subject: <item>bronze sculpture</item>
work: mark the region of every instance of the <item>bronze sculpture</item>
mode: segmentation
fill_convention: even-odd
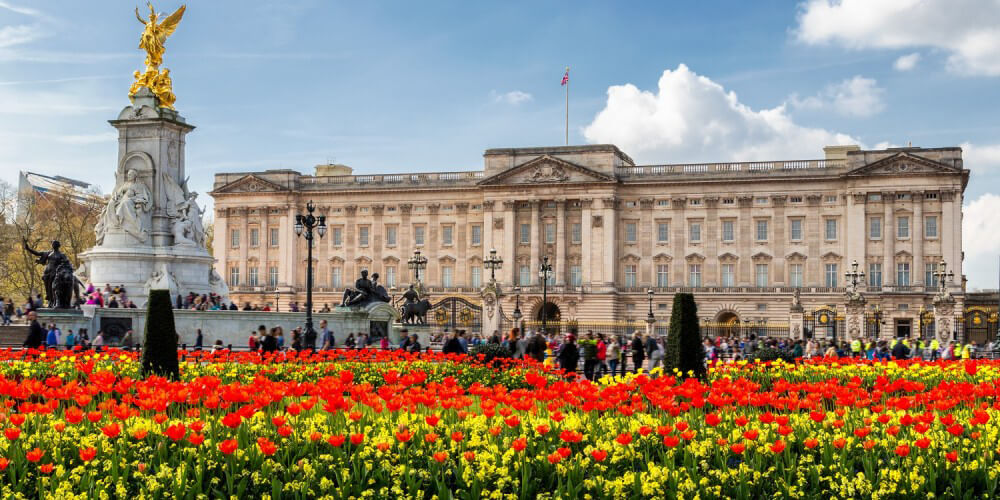
[[[402,322],[412,324],[416,323],[421,324],[427,324],[426,316],[431,307],[430,302],[425,298],[421,299],[413,284],[411,284],[408,289],[403,295],[405,301],[402,307]]]
[[[371,279],[369,279],[367,270],[362,270],[360,279],[356,280],[354,288],[347,288],[344,293],[341,307],[362,307],[375,302],[389,302],[390,300],[387,292],[384,287],[377,283],[378,277],[378,273],[373,273]]]
[[[67,256],[59,250],[61,246],[60,241],[52,241],[52,251],[36,251],[28,246],[27,240],[22,240],[23,246],[26,251],[38,258],[38,263],[45,265],[43,276],[47,303],[50,308],[68,309],[72,307],[72,299],[78,296],[77,280],[73,273],[73,267]]]

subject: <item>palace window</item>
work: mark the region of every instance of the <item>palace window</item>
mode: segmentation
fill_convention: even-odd
[[[363,247],[367,247],[369,244],[369,238],[370,226],[359,226],[358,242],[359,246]]]
[[[422,224],[418,226],[414,226],[414,244],[417,246],[423,246],[425,242],[425,228]]]
[[[702,287],[701,270],[701,264],[691,264],[687,267],[689,267],[689,283],[688,283],[690,287]]]
[[[835,195],[829,195],[825,197],[825,202],[829,204],[832,204],[837,202],[837,196]]]
[[[441,235],[442,235],[441,240],[443,245],[449,246],[453,244],[453,240],[454,226],[450,225],[443,225]]]
[[[477,246],[482,244],[482,225],[471,225],[471,241],[472,245]]]
[[[669,287],[669,265],[665,264],[658,264],[656,267],[656,286],[662,288]]]
[[[789,202],[792,203],[802,203],[803,201],[803,197],[801,196],[793,196],[789,197]]]
[[[934,200],[938,199],[938,193],[925,193],[925,199],[928,200]]]
[[[769,268],[768,264],[756,264],[755,269],[755,282],[757,287],[764,287],[768,286],[768,272]]]
[[[570,266],[570,282],[571,286],[582,286],[582,277],[581,266],[577,265]]]
[[[790,286],[797,287],[803,286],[803,264],[789,264],[789,282]]]
[[[665,222],[657,223],[657,241],[660,243],[669,243],[669,223]]]
[[[669,205],[669,200],[658,200],[656,204],[660,207],[668,207]]]
[[[342,267],[333,267],[331,270],[331,286],[334,288],[342,288]]]
[[[248,270],[248,286],[254,287],[258,286],[258,267],[250,267]]]
[[[723,198],[720,202],[724,205],[734,205],[735,203],[735,199],[733,198]]]
[[[701,242],[701,223],[690,223],[690,242]]]
[[[871,217],[869,220],[869,227],[870,239],[874,240],[878,240],[882,238],[882,221],[881,217]]]
[[[938,220],[937,216],[927,216],[925,219],[925,238],[938,238]]]
[[[767,241],[768,237],[768,221],[764,220],[757,220],[756,223],[756,241]]]
[[[625,281],[624,285],[627,287],[633,287],[637,286],[636,284],[637,266],[633,264],[629,264],[624,266],[624,273]]]
[[[698,198],[694,198],[689,200],[689,205],[694,206],[701,206],[702,204],[702,199]]]
[[[259,228],[251,228],[249,233],[250,239],[249,244],[251,248],[255,248],[259,246]]]
[[[279,271],[277,266],[270,266],[269,268],[268,287],[276,287],[278,284]]]
[[[279,228],[270,228],[269,233],[269,246],[273,247],[277,247],[279,244]]]
[[[231,267],[229,271],[229,285],[236,286],[240,285],[240,271],[238,267]]]
[[[235,249],[239,248],[240,240],[240,233],[239,229],[232,229],[230,232],[231,245],[230,246]]]
[[[897,277],[896,284],[900,286],[910,286],[910,263],[906,262],[902,262],[897,264]]]
[[[571,239],[573,243],[581,243],[582,239],[582,223],[572,223],[571,228]]]
[[[453,286],[453,280],[454,268],[451,266],[442,266],[441,270],[442,272],[442,287],[449,288]]]
[[[722,264],[721,269],[721,285],[724,287],[731,287],[735,286],[735,279],[734,264]]]
[[[869,270],[868,274],[869,280],[869,286],[876,287],[881,287],[883,282],[882,273],[883,272],[881,263],[869,263]]]
[[[482,285],[482,268],[478,266],[472,266],[470,270],[471,280],[471,287],[479,289]]]
[[[626,243],[636,243],[637,238],[636,229],[636,223],[632,222],[627,222],[625,225],[625,239]]]
[[[837,240],[837,219],[825,219],[825,240]]]
[[[794,219],[790,219],[790,241],[802,241],[802,219],[796,218]]]
[[[384,271],[385,277],[384,284],[387,288],[392,287],[396,285],[396,266],[387,266]]]
[[[522,286],[531,286],[531,271],[530,266],[526,265],[521,265],[519,269],[519,284]]]
[[[340,227],[336,227],[332,229],[332,243],[334,247],[339,247],[343,245],[343,229]]]
[[[925,263],[925,277],[924,282],[927,287],[935,286],[939,284],[937,275],[935,273],[937,270],[937,266],[934,262]]]
[[[547,223],[544,225],[545,239],[545,243],[550,244],[555,243],[556,238],[555,231],[555,224],[551,223]]]
[[[896,195],[896,199],[899,200],[909,200],[911,197],[910,193],[897,193]]]
[[[768,202],[768,198],[764,197],[759,197],[755,198],[755,204],[760,205],[766,205]]]
[[[825,285],[828,287],[837,287],[838,279],[838,265],[835,263],[829,263],[825,265]]]
[[[397,242],[397,230],[396,226],[386,226],[386,246],[395,246]]]
[[[730,242],[734,240],[734,221],[730,220],[723,220],[722,223],[722,240],[726,242]]]
[[[531,224],[520,224],[520,244],[530,244],[531,240]]]
[[[877,202],[882,200],[882,197],[880,193],[872,193],[868,195],[868,200],[873,202]]]
[[[897,220],[897,238],[904,239],[909,237],[909,217],[899,217]]]

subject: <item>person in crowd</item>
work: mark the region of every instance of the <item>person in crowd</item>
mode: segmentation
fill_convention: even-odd
[[[387,336],[382,336],[379,340],[379,345],[381,350],[388,350],[390,346],[390,344],[389,340]]]
[[[291,346],[293,350],[297,351],[301,351],[304,346],[303,340],[303,336],[301,328],[297,327],[292,330],[292,342]]]
[[[68,329],[65,341],[65,345],[68,350],[72,350],[76,344],[77,340],[77,336],[74,333],[72,329]]]
[[[282,326],[278,326],[274,328],[277,332],[277,346],[278,350],[285,350],[285,338]]]
[[[596,378],[600,378],[606,374],[608,370],[607,359],[607,353],[608,345],[605,340],[605,337],[603,333],[597,333],[597,356],[598,362]]]
[[[421,345],[416,334],[410,334],[409,339],[410,339],[408,343],[406,348],[407,352],[415,353],[419,353],[421,350]]]
[[[357,349],[366,349],[370,343],[369,339],[369,335],[365,333],[360,333],[357,337]]]
[[[332,311],[328,303],[324,303],[324,305],[322,309],[319,311],[322,313],[329,313]]]
[[[46,339],[46,335],[45,331],[37,320],[37,313],[33,310],[27,313],[27,318],[29,322],[29,333],[23,344],[24,348],[32,348],[36,349],[40,348]]]
[[[259,325],[257,331],[252,331],[248,339],[248,347],[251,352],[256,351],[260,349],[263,338],[266,336],[267,332],[265,325]]]
[[[828,344],[828,347],[824,353],[824,357],[831,358],[837,358],[838,356],[836,343],[832,341]]]
[[[310,328],[309,330],[304,332],[302,338],[303,344],[303,348],[308,350],[311,352],[315,352],[316,348],[317,334],[317,330]]]
[[[649,358],[649,370],[651,371],[658,366],[663,366],[664,351],[658,338],[654,334],[647,337],[645,346],[647,354]],[[717,345],[717,349],[722,350],[721,343]],[[718,354],[715,359],[718,360],[720,356]]]
[[[804,351],[803,344],[801,340],[796,340],[792,345],[791,351],[793,359],[798,359],[803,357]]]
[[[213,345],[212,346],[210,353],[214,354],[216,352],[224,349],[223,343],[221,339],[217,339]]]
[[[908,359],[910,355],[910,350],[906,343],[900,341],[896,341],[891,351],[892,357],[896,359],[903,360]]]
[[[705,361],[708,362],[713,362],[717,360],[717,350],[714,344],[711,340],[707,339],[704,341]]]
[[[201,350],[203,346],[203,333],[201,329],[200,328],[196,330],[196,337],[195,341],[194,346],[196,350]]]
[[[400,331],[402,338],[399,345],[399,350],[404,351],[408,351],[408,346],[410,342],[409,334],[407,328]]]
[[[261,352],[265,354],[268,353],[275,353],[280,350],[279,339],[279,327],[272,327],[270,331],[261,339]]]
[[[612,338],[607,348],[607,364],[611,375],[614,376],[618,367],[621,353],[621,346],[617,338]]]
[[[353,332],[351,332],[345,340],[345,345],[348,349],[352,349],[355,348],[356,344],[356,340]]]
[[[641,335],[637,330],[633,335],[633,339],[631,345],[631,351],[633,366],[633,370],[637,372],[642,369],[645,358],[644,343]]]
[[[46,340],[46,345],[50,348],[58,349],[59,343],[60,345],[61,332],[55,324],[48,324],[48,330]]]
[[[83,349],[88,349],[90,346],[90,340],[87,328],[82,328],[78,330],[75,344],[80,346]]]
[[[444,344],[442,349],[442,353],[447,354],[467,354],[467,351],[464,349],[459,340],[459,332],[457,329],[447,340]]]
[[[319,332],[319,336],[322,340],[321,339],[322,344],[321,349],[326,350],[333,349],[335,341],[334,340],[333,333],[328,327],[328,321],[324,319],[319,322],[320,329]]]
[[[556,356],[560,368],[568,374],[575,374],[579,361],[580,356],[578,348],[576,344],[574,335],[571,333],[566,336],[565,340],[560,347]]]
[[[92,345],[96,351],[100,352],[105,344],[105,338],[103,330],[99,330],[93,341]]]
[[[119,308],[119,303],[116,296],[112,295],[109,302],[108,303],[107,307],[110,308]]]
[[[298,302],[291,302],[289,308],[290,308],[290,312],[299,312],[299,307],[297,303]]]
[[[125,334],[121,342],[122,348],[129,351],[132,350],[134,341],[134,333],[132,329],[128,329]]]
[[[3,303],[2,315],[3,319],[3,326],[9,326],[11,323],[11,319],[14,314],[14,308],[13,301],[8,297],[6,300],[0,299]]]

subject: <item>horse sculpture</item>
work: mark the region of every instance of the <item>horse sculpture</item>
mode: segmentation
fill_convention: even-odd
[[[431,307],[430,301],[426,299],[422,299],[417,301],[404,303],[402,307],[402,323],[407,324],[427,324],[427,314]]]

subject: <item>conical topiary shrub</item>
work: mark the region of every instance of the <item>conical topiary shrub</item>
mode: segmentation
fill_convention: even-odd
[[[665,353],[664,362],[666,373],[671,373],[676,367],[685,377],[689,376],[689,371],[699,378],[706,376],[705,355],[697,314],[697,307],[692,293],[676,293],[674,298]]]
[[[151,290],[147,302],[147,311],[145,323],[144,343],[142,359],[142,372],[144,376],[153,375],[158,375],[175,380],[179,378],[179,367],[177,354],[178,344],[178,337],[176,332],[170,294],[168,290]]]

